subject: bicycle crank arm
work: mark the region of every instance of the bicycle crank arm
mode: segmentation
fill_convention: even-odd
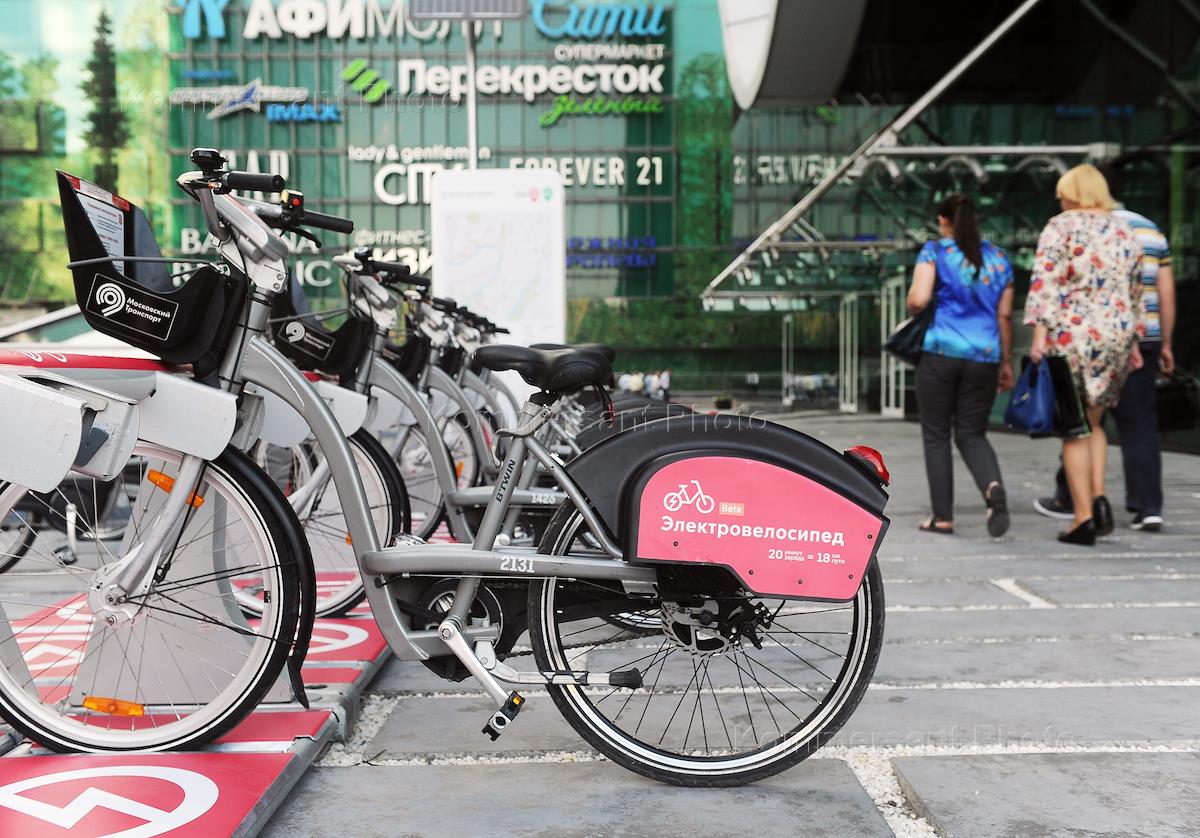
[[[635,668],[627,670],[601,673],[582,671],[552,671],[520,672],[511,668],[502,662],[496,662],[491,671],[498,679],[507,683],[526,685],[597,686],[625,687],[635,689],[642,686],[641,672]]]

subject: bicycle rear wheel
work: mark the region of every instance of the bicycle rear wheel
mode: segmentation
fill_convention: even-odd
[[[158,577],[145,595],[131,599],[127,611],[88,597],[98,570],[116,562],[152,527],[181,463],[181,454],[158,446],[139,444],[133,454],[143,460],[144,471],[121,542],[105,541],[84,523],[75,564],[66,566],[53,552],[65,538],[65,522],[33,524],[26,511],[31,492],[14,484],[0,484],[0,521],[13,516],[34,526],[36,537],[10,572],[0,578],[0,714],[19,731],[55,751],[151,751],[197,746],[224,734],[255,708],[276,682],[296,635],[300,596],[298,565],[309,560],[295,517],[269,479],[242,454],[232,448],[205,465],[183,518],[164,547]],[[245,582],[262,588],[265,600],[258,619],[248,621],[239,606],[236,588]],[[43,518],[59,513],[43,501]]]
[[[883,607],[882,580],[873,561],[855,599],[846,603],[769,600],[747,593],[720,567],[668,568],[653,596],[628,596],[619,584],[549,578],[530,584],[529,637],[540,670],[639,671],[642,688],[548,686],[557,708],[583,738],[619,765],[657,780],[683,786],[732,786],[763,779],[798,763],[823,745],[847,720],[865,693],[882,645]],[[542,542],[541,553],[598,556],[582,517],[569,504],[560,507]]]

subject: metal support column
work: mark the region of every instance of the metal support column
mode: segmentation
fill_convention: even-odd
[[[841,299],[839,306],[839,410],[844,413],[857,413],[859,408],[858,398],[859,392],[859,327],[858,294],[848,294]]]
[[[782,321],[781,348],[781,402],[784,407],[791,407],[794,403],[794,334],[795,330],[794,315],[790,313],[783,317]]]
[[[881,413],[884,417],[903,418],[907,368],[905,364],[886,352],[881,351]],[[906,317],[906,278],[902,275],[884,281],[881,288],[880,303],[880,340],[881,346],[901,321]]]

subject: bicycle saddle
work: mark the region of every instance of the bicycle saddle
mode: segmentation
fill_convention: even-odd
[[[541,350],[555,350],[572,349],[600,355],[606,359],[610,364],[615,360],[616,352],[613,348],[607,345],[598,343],[587,343],[572,345],[568,345],[553,343],[538,343],[533,345],[529,348]]]
[[[604,357],[596,353],[578,349],[540,349],[508,345],[492,345],[476,349],[472,357],[481,366],[493,371],[515,370],[529,384],[545,391],[558,394],[571,393],[583,387],[594,385],[602,386],[611,379],[611,363]]]

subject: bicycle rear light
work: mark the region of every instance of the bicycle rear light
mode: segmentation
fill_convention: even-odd
[[[855,457],[869,466],[877,476],[881,483],[886,486],[890,481],[890,474],[884,462],[882,454],[877,450],[867,446],[854,446],[845,452]]]

